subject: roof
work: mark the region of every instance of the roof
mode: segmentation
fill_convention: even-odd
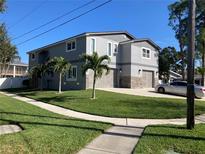
[[[141,38],[143,39],[138,39],[130,40],[122,42],[120,43],[123,44],[129,43],[142,42],[147,41],[148,42],[154,46],[159,50],[161,49],[159,46],[150,39],[148,38]]]
[[[27,54],[41,50],[42,50],[49,47],[62,43],[63,43],[69,40],[80,37],[87,36],[94,36],[107,35],[111,35],[124,34],[128,37],[133,40],[133,39],[137,39],[135,37],[126,31],[105,31],[103,32],[87,32],[76,35],[69,38],[63,39],[65,40],[58,41],[54,43],[52,43],[48,45],[32,50],[27,52]]]
[[[182,78],[182,75],[179,74],[171,70],[168,72],[170,72],[170,76],[174,78]]]
[[[27,68],[28,64],[21,62],[14,62],[9,65],[22,66],[26,66]]]

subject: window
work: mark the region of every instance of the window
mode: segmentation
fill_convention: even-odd
[[[117,53],[118,51],[118,44],[115,43],[114,46],[114,53]]]
[[[76,81],[77,79],[77,66],[71,66],[71,67],[66,75],[66,80],[69,81]]]
[[[151,58],[150,53],[150,49],[142,48],[142,57],[147,58]]]
[[[35,58],[35,54],[33,52],[31,55],[31,59],[34,60]]]
[[[177,82],[173,82],[169,84],[172,86],[177,86]]]
[[[108,44],[108,56],[112,56],[112,43],[110,41]]]
[[[73,41],[67,42],[66,47],[66,51],[71,51],[76,49],[76,41],[74,39]]]
[[[91,38],[90,47],[91,47],[90,51],[91,49],[91,53],[96,52],[96,39],[95,38]]]
[[[183,82],[177,82],[177,85],[180,86],[187,86],[187,83]]]
[[[171,83],[170,84],[170,85],[175,86],[187,86],[187,83],[185,82],[173,82]]]

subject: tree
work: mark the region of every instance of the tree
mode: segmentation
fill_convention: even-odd
[[[93,86],[92,95],[92,99],[95,99],[95,87],[96,81],[97,79],[102,77],[104,69],[106,71],[106,75],[109,74],[110,69],[108,65],[108,64],[110,61],[110,60],[109,56],[106,55],[102,56],[98,56],[98,54],[99,53],[95,52],[91,55],[88,55],[86,54],[82,56],[84,58],[82,59],[86,61],[86,62],[82,67],[82,73],[85,74],[89,69],[93,70]]]
[[[178,68],[177,60],[178,62],[177,56],[177,52],[175,48],[173,47],[167,47],[163,49],[162,50],[159,54],[159,78],[165,80],[166,83],[169,80],[170,70],[176,71]]]
[[[40,84],[40,86],[41,84],[40,89],[43,90],[43,79],[46,73],[48,73],[49,69],[47,62],[46,64],[39,64],[35,66],[34,66],[29,70],[29,74],[32,76],[35,75],[40,78],[41,82]]]
[[[0,13],[4,12],[6,7],[5,4],[6,1],[4,0],[0,0]]]
[[[187,129],[193,129],[195,124],[194,104],[195,95],[194,92],[194,68],[195,50],[195,46],[196,44],[195,39],[195,35],[196,29],[195,24],[196,10],[195,12],[196,4],[195,0],[189,0],[189,40],[188,53],[187,58],[188,56],[188,67],[187,72],[188,70],[187,77]]]
[[[61,85],[62,81],[61,83],[62,79],[62,76],[69,70],[71,65],[70,64],[70,63],[66,61],[63,57],[54,57],[54,58],[50,60],[49,65],[51,65],[51,69],[52,67],[54,71],[55,72],[59,73],[59,93],[61,93],[61,87],[62,83]]]
[[[201,85],[203,85],[204,79],[205,68],[203,67],[197,67],[196,70],[201,76],[201,78],[202,76]]]
[[[11,44],[10,38],[8,37],[6,29],[4,24],[1,24],[0,27],[0,55],[0,77],[3,77],[6,73],[6,65],[8,68],[10,61],[11,63],[12,58],[17,54],[16,48],[15,46]]]
[[[10,38],[8,36],[5,25],[1,23],[0,26],[0,77],[3,77],[6,73],[6,69],[7,71],[8,70],[9,64],[16,53],[17,53],[16,48],[15,46],[11,44]],[[5,0],[0,0],[0,13],[3,13],[4,12],[6,7],[5,4]],[[7,69],[6,68],[7,66]]]
[[[184,0],[180,0],[168,6],[169,12],[169,24],[175,32],[175,36],[176,38],[179,42],[180,51],[181,59],[180,64],[181,62],[182,68],[182,75],[183,81],[185,78],[185,69],[186,65],[185,62],[186,54],[187,36],[187,26],[188,8],[188,1]]]
[[[201,69],[204,69],[205,67],[205,28],[202,27],[199,31],[199,34],[197,38],[197,46],[199,53],[199,54],[201,58]],[[203,76],[202,77],[201,85],[204,86],[204,73],[205,73],[203,70],[202,72],[200,71],[202,73],[199,73]]]

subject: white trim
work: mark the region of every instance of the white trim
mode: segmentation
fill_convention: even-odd
[[[96,52],[97,52],[96,47],[97,49],[96,45],[97,46],[96,38],[94,37],[90,37],[90,53],[93,54],[93,52]],[[95,40],[95,47],[94,51],[93,51],[92,50],[92,46],[91,45],[92,39]]]
[[[67,71],[66,77],[66,81],[77,81],[77,66],[75,65],[73,66],[71,66],[69,71],[73,69],[74,68],[76,68],[76,78],[68,78],[68,73]]]
[[[77,48],[77,46],[76,39],[74,39],[72,40],[66,41],[66,46],[65,44],[66,48],[66,52],[70,52],[76,50]],[[67,44],[70,43],[71,43],[71,50],[68,50],[67,48]],[[75,42],[75,47],[76,48],[72,49],[72,43]]]
[[[143,59],[151,59],[151,49],[144,47],[142,47],[141,50],[141,56]],[[143,54],[143,49],[148,50],[149,50],[149,58],[148,57],[144,57]]]
[[[108,41],[107,44],[107,55],[110,57],[112,57],[113,51],[113,43],[110,41]],[[111,44],[111,55],[109,55],[109,44]]]

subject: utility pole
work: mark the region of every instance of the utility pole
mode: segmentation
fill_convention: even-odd
[[[195,124],[194,111],[194,101],[195,97],[194,86],[194,65],[195,47],[195,15],[196,1],[194,0],[189,0],[189,26],[188,37],[189,41],[188,50],[188,54],[187,77],[187,129],[193,129]]]

